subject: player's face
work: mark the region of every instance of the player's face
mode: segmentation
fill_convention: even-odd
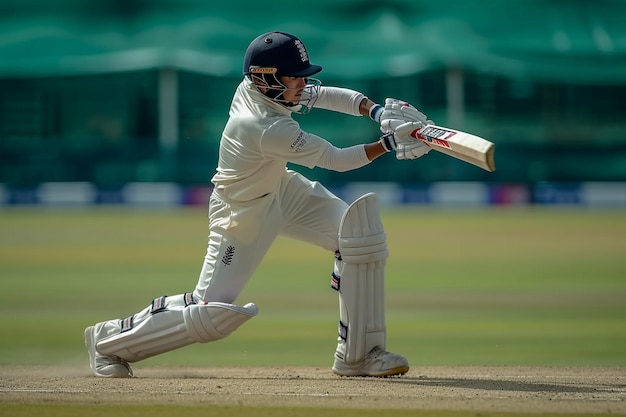
[[[301,77],[279,76],[279,81],[288,89],[283,93],[283,97],[285,101],[294,103],[298,103],[302,94],[303,90],[306,85],[307,81],[306,77]]]

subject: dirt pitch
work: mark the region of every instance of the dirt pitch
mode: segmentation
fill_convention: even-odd
[[[207,368],[195,367],[152,367],[135,365],[135,377],[131,379],[105,379],[92,377],[85,367],[29,366],[0,366],[0,402],[6,404],[95,404],[198,405],[349,408],[364,409],[401,409],[485,411],[546,413],[550,412],[626,414],[626,367],[583,367],[417,367],[401,378],[341,378],[332,374],[329,369],[312,367]]]

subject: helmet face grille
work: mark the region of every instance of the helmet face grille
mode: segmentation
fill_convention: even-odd
[[[271,32],[261,35],[252,41],[247,50],[244,59],[243,73],[246,75],[253,73],[260,73],[273,74],[280,76],[308,77],[322,70],[322,66],[310,64],[307,50],[303,42],[298,38],[292,35],[280,32]]]
[[[265,74],[267,73],[255,74],[253,71],[250,76],[256,87],[263,86],[262,94],[277,103],[282,105],[294,113],[305,114],[311,110],[318,98],[321,85],[321,81],[317,79],[309,77],[306,78],[306,83],[299,98],[298,102],[292,102],[285,99],[283,94],[290,89],[282,83],[280,81],[275,74]]]

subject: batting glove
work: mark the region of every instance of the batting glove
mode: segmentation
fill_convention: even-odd
[[[392,150],[396,150],[396,158],[399,160],[409,160],[416,159],[428,153],[432,149],[417,138],[417,132],[425,125],[421,122],[407,122],[403,120],[395,119],[388,119],[386,125],[389,129],[386,134],[381,137],[380,141],[388,152]],[[395,145],[393,148],[385,146],[387,142],[391,142]]]
[[[387,98],[385,102],[385,106],[380,118],[380,128],[383,133],[393,132],[393,137],[396,144],[395,150],[397,159],[402,160],[407,160],[416,159],[428,153],[432,148],[417,139],[416,131],[433,122],[426,117],[426,115],[407,102],[397,99],[391,98]]]
[[[396,154],[396,158],[399,160],[409,160],[416,159],[428,153],[431,149],[431,147],[419,140],[417,135],[418,131],[424,127],[423,122],[408,122],[396,121],[391,123],[394,127],[394,137],[397,143]],[[397,122],[403,122],[398,125]]]
[[[391,98],[387,98],[385,102],[385,106],[380,117],[381,130],[388,130],[388,128],[386,120],[402,120],[406,121],[419,122],[425,125],[434,123],[426,117],[426,115],[407,102],[400,100]]]

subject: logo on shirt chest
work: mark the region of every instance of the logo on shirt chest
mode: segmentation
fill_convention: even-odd
[[[301,132],[296,139],[290,146],[290,149],[294,152],[298,152],[304,147],[306,143],[306,139],[304,138],[304,134],[305,133]]]

